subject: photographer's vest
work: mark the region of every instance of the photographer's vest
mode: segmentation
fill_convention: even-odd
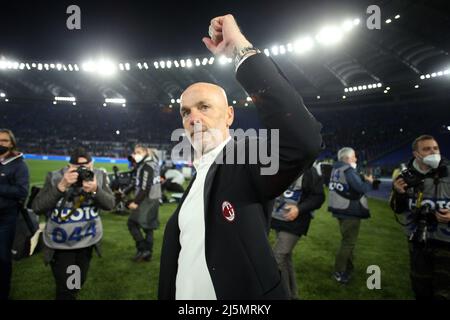
[[[450,209],[450,166],[448,163],[447,168],[447,176],[439,178],[437,188],[435,186],[433,177],[427,176],[424,180],[423,192],[421,205],[428,204],[430,205],[432,210],[446,209]],[[412,223],[413,217],[413,211],[415,210],[418,197],[418,194],[413,192],[408,192],[407,202],[409,211],[401,215],[403,221],[401,221],[405,226],[405,231],[408,237],[410,236],[412,232],[416,229],[416,225]],[[427,238],[441,241],[450,242],[450,224],[437,223],[428,226]]]
[[[161,199],[162,195],[161,188],[160,167],[158,163],[157,159],[152,158],[148,158],[137,168],[136,177],[136,195],[139,192],[141,185],[146,184],[148,179],[152,179],[151,188],[149,193],[148,198],[152,200],[157,200]],[[141,179],[141,172],[146,164],[153,169],[153,177],[149,177],[147,171],[144,171]],[[142,181],[139,180],[142,179]]]
[[[283,217],[286,212],[285,206],[292,204],[296,205],[300,202],[302,194],[302,186],[303,174],[280,196],[276,198],[273,209],[272,214],[272,218],[284,221],[288,221]]]
[[[329,205],[328,210],[337,215],[341,214],[345,216],[353,216],[363,218],[369,217],[369,211],[367,197],[363,194],[361,194],[352,189],[348,183],[346,178],[345,171],[351,168],[349,164],[344,164],[341,166],[333,169],[331,173],[329,185]]]
[[[88,247],[96,244],[101,240],[103,231],[101,220],[99,214],[99,208],[94,205],[94,201],[90,198],[85,199],[81,199],[77,196],[71,201],[66,202],[63,208],[60,208],[64,198],[61,197],[53,211],[48,213],[48,217],[45,230],[43,235],[43,239],[46,245],[52,249],[79,249]],[[65,171],[59,170],[51,173],[51,183],[55,188],[61,180]],[[102,188],[104,183],[103,179],[104,175],[102,171],[93,169],[97,180],[98,189]],[[84,200],[80,203],[78,202]]]

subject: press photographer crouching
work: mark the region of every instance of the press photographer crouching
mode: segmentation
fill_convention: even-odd
[[[398,176],[394,179],[393,190],[390,201],[391,208],[400,216],[399,222],[404,226],[409,240],[410,264],[411,268],[410,273],[412,286],[416,299],[450,299],[450,234],[450,179],[449,175],[450,161],[441,158],[438,142],[432,136],[423,135],[414,140],[412,147],[414,157],[408,165],[403,167]]]
[[[94,168],[91,156],[82,148],[77,148],[71,154],[68,167],[48,173],[44,186],[33,201],[32,208],[37,214],[46,214],[47,220],[43,238],[46,246],[44,257],[46,263],[50,263],[56,284],[56,300],[73,300],[86,279],[94,247],[100,257],[99,244],[103,234],[102,224],[99,213],[100,209],[111,210],[114,206],[114,196],[107,183],[106,173]],[[79,285],[74,281],[67,280],[79,271],[80,278]]]

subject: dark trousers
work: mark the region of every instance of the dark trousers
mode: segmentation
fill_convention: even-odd
[[[354,256],[354,251],[359,233],[360,225],[360,219],[354,218],[356,219],[338,219],[342,238],[340,247],[336,255],[335,264],[335,272],[344,272],[351,273],[354,268],[353,262]]]
[[[69,266],[78,266],[80,271],[80,282],[81,286],[85,283],[92,255],[93,246],[87,248],[68,250],[55,250],[53,257],[50,263],[55,280],[56,286],[56,300],[75,300],[79,289],[72,289],[68,287],[68,283],[69,277],[73,277],[74,272],[68,272]]]
[[[425,247],[416,243],[409,243],[410,263],[410,276],[412,286],[416,299],[425,299],[450,300],[450,244],[442,244],[430,243]]]
[[[17,214],[12,214],[8,213],[0,212],[0,300],[7,300],[9,297],[10,287],[12,272],[12,255],[11,250],[13,245],[15,234],[16,226]]]
[[[294,249],[300,237],[291,233],[283,231],[277,231],[276,236],[276,241],[273,248],[274,255],[281,273],[282,280],[284,281],[285,285],[288,290],[289,298],[293,300],[298,299],[298,290],[295,271],[293,264],[292,258]]]
[[[133,220],[129,219],[127,224],[131,235],[136,243],[136,247],[138,251],[148,251],[153,252],[153,229],[145,229],[141,228],[140,224],[137,222]],[[141,229],[143,230],[144,234],[142,233]]]

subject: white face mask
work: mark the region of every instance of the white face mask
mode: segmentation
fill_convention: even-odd
[[[139,163],[143,160],[144,156],[140,154],[136,154],[135,153],[134,158],[137,163]]]
[[[439,164],[441,160],[441,155],[439,154],[433,154],[427,156],[422,159],[422,162],[430,167],[434,169],[438,168]]]
[[[353,169],[356,169],[357,167],[357,163],[355,162],[353,162],[349,164]]]

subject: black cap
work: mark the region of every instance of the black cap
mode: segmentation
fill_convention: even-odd
[[[83,148],[82,147],[78,147],[71,151],[69,163],[76,165],[81,165],[89,163],[93,160],[92,159],[88,152]],[[80,157],[88,159],[87,160],[87,162],[83,163],[78,163],[78,160]]]

